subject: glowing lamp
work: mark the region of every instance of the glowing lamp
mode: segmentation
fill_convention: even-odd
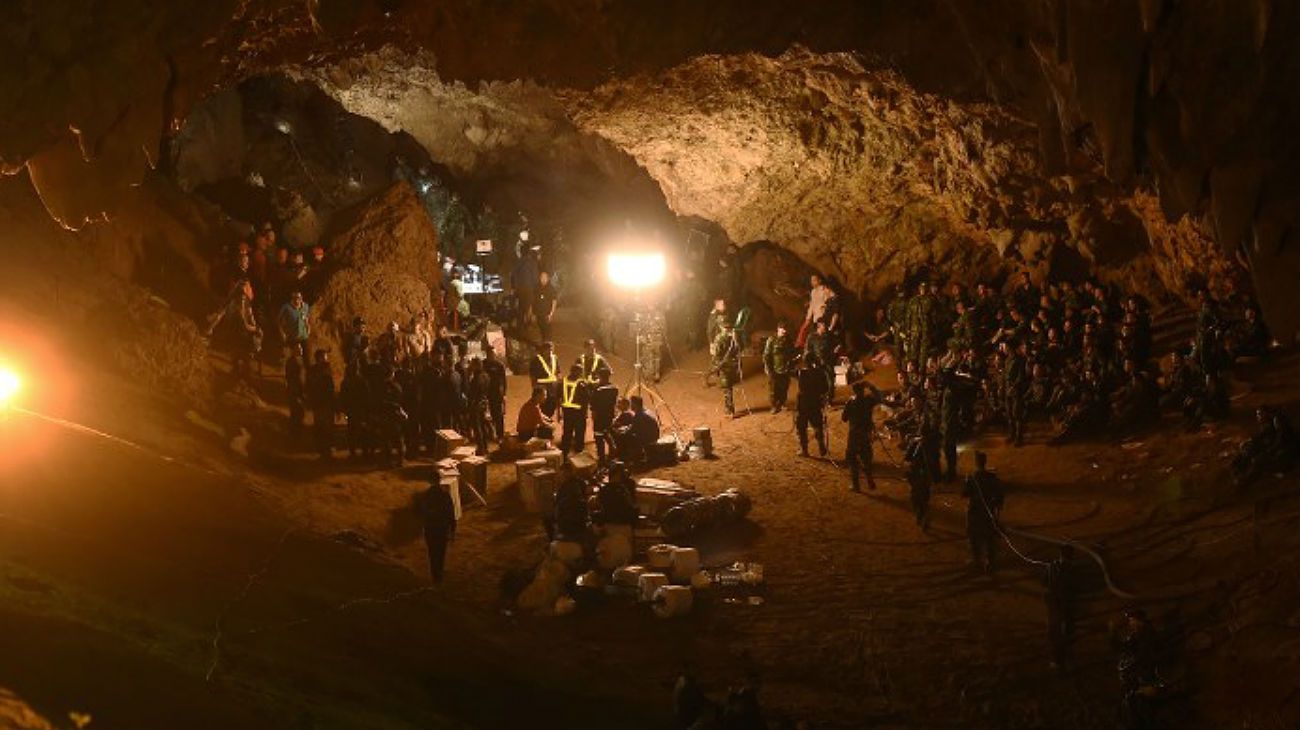
[[[6,368],[0,368],[0,408],[5,407],[17,394],[21,388],[21,379],[17,373]]]
[[[286,135],[291,135],[293,131],[292,125],[286,119],[276,119],[273,124],[274,128],[279,132]]]
[[[612,283],[622,288],[636,290],[652,287],[660,283],[666,274],[666,262],[663,254],[655,252],[645,253],[610,253],[608,260],[608,274]]]

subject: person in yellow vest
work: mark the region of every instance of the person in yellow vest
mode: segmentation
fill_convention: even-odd
[[[560,450],[565,454],[582,452],[584,448],[588,408],[590,400],[590,384],[584,376],[580,364],[575,363],[561,383],[562,438],[560,444]]]
[[[541,388],[547,393],[542,406],[543,413],[549,418],[554,418],[559,394],[559,380],[558,359],[554,351],[554,346],[552,342],[546,340],[530,363],[529,369],[531,382],[534,389]]]
[[[594,387],[598,380],[598,372],[603,369],[609,371],[612,379],[612,369],[606,359],[596,351],[596,343],[594,339],[586,339],[583,354],[578,357],[577,364],[581,367],[583,377]]]

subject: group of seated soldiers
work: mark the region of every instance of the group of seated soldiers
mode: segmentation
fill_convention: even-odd
[[[887,424],[899,433],[936,480],[956,478],[957,443],[983,424],[1003,423],[1014,445],[1023,445],[1027,421],[1040,417],[1054,427],[1049,443],[1057,444],[1102,432],[1124,435],[1158,420],[1164,409],[1179,409],[1190,429],[1208,419],[1224,418],[1229,405],[1225,370],[1238,358],[1266,356],[1271,339],[1252,302],[1239,305],[1240,319],[1229,317],[1205,290],[1199,293],[1196,335],[1187,348],[1173,351],[1170,370],[1163,373],[1153,357],[1152,321],[1148,305],[1139,295],[1122,296],[1114,289],[1089,280],[1077,287],[1067,280],[1039,289],[1026,280],[1005,297],[981,283],[970,297],[957,285],[944,295],[922,282],[913,298],[902,297],[889,307],[889,331],[896,348],[899,390],[886,400],[896,411]]]

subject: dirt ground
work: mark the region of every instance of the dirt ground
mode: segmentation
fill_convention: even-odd
[[[505,571],[535,563],[545,546],[539,519],[525,512],[512,488],[513,465],[492,466],[487,508],[467,503],[443,586],[431,588],[412,501],[431,473],[427,461],[388,471],[344,463],[321,465],[302,448],[286,448],[278,425],[252,435],[247,466],[215,450],[203,421],[141,415],[134,393],[103,391],[82,418],[212,474],[13,414],[1,425],[6,439],[43,440],[39,456],[9,463],[0,492],[1,683],[54,719],[71,710],[91,711],[100,727],[231,727],[668,727],[669,685],[684,666],[694,669],[713,694],[756,672],[768,717],[804,719],[825,728],[1113,728],[1118,684],[1106,626],[1121,606],[1141,602],[1174,639],[1166,715],[1184,728],[1291,728],[1300,716],[1300,567],[1296,561],[1296,484],[1269,477],[1244,494],[1226,481],[1224,452],[1247,433],[1254,404],[1296,404],[1300,359],[1290,354],[1239,371],[1233,420],[1186,434],[1172,417],[1150,433],[1049,448],[1040,423],[1025,448],[1010,448],[996,431],[975,442],[1009,486],[1004,522],[1020,530],[1085,542],[1103,555],[1120,597],[1106,590],[1099,570],[1087,567],[1072,672],[1049,669],[1039,568],[1005,549],[992,577],[968,568],[963,503],[955,483],[936,490],[933,527],[924,533],[913,523],[893,443],[877,451],[879,491],[852,494],[847,473],[831,460],[799,458],[790,415],[767,413],[763,376],[751,373],[737,399],[753,412],[736,420],[722,418],[720,392],[703,387],[704,353],[680,353],[659,390],[672,408],[669,425],[712,427],[717,458],[650,472],[711,493],[738,486],[755,500],[750,522],[700,543],[707,565],[759,561],[767,577],[760,606],[706,596],[688,618],[662,622],[644,608],[617,602],[585,606],[564,619],[531,617],[501,610],[497,586]],[[557,332],[561,360],[576,357],[584,331],[563,311]],[[1016,547],[1032,561],[1053,556],[1053,545],[1017,536]],[[845,431],[832,411],[832,458],[842,455]],[[511,381],[509,425],[528,381],[517,376]],[[631,366],[614,355],[615,383],[626,383]],[[269,378],[258,393],[278,404],[277,385]],[[886,386],[893,373],[882,369],[871,377]]]

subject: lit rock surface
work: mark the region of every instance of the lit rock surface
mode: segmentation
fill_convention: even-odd
[[[342,339],[354,316],[366,318],[371,338],[378,336],[391,318],[401,316],[399,324],[405,327],[410,316],[430,307],[440,279],[436,264],[437,238],[433,224],[410,186],[405,182],[393,184],[385,192],[354,210],[342,212],[338,231],[330,237],[331,271],[312,310],[313,347],[327,347],[334,356],[341,351]]]

